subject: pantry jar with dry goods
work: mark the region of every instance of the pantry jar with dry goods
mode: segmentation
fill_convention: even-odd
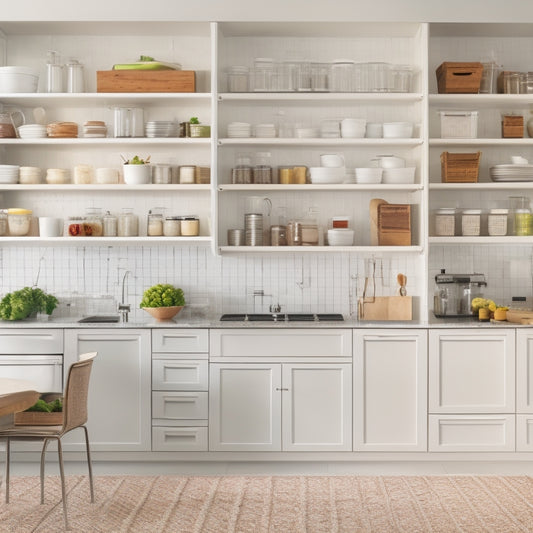
[[[153,208],[148,212],[147,221],[147,236],[163,236],[164,210],[164,208]]]
[[[87,236],[95,236],[95,237],[103,235],[103,228],[102,209],[95,207],[89,207],[86,209],[85,226],[85,231]]]
[[[488,236],[503,236],[507,235],[508,215],[508,209],[491,209],[488,215]]]
[[[6,209],[0,209],[0,236],[4,236],[7,235],[8,229],[8,223],[7,219],[8,215],[8,210]]]
[[[462,236],[480,236],[481,220],[481,209],[465,209],[462,213]]]
[[[181,221],[180,228],[182,236],[199,236],[200,232],[200,226],[199,217],[195,215],[190,215],[186,216],[182,216]]]
[[[179,236],[181,232],[181,221],[179,216],[167,216],[163,224],[163,235],[170,237]]]
[[[118,216],[117,231],[119,237],[129,237],[138,236],[139,233],[138,228],[138,217],[134,213],[132,208],[122,208],[120,215]]]
[[[438,208],[435,213],[435,236],[455,236],[455,220],[456,212],[455,208]]]
[[[32,210],[20,208],[11,208],[7,210],[7,222],[10,236],[25,236],[29,234],[31,225],[32,214]]]
[[[117,236],[117,226],[118,222],[116,216],[107,211],[103,218],[103,235],[109,237],[113,236]]]

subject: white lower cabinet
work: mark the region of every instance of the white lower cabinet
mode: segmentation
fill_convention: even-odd
[[[150,430],[151,426],[150,397],[150,330],[146,329],[78,329],[66,329],[65,334],[65,373],[71,364],[77,360],[79,354],[96,351],[98,354],[93,364],[90,382],[88,406],[89,415],[88,426],[91,450],[96,451],[149,451],[151,447]],[[71,432],[65,439],[65,450],[74,451],[85,450],[82,430]]]
[[[427,451],[427,330],[365,330],[354,330],[354,451]]]
[[[351,365],[330,363],[293,364],[243,363],[212,363],[210,367],[210,388],[209,433],[210,451],[351,451]]]

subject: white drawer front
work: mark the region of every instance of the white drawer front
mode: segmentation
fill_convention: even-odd
[[[529,414],[530,415],[516,415],[516,450],[520,452],[529,452],[533,451],[533,415]]]
[[[200,329],[154,329],[152,332],[152,351],[166,353],[182,353],[186,352],[193,353],[199,353],[208,352],[208,345],[209,339],[208,330]]]
[[[46,329],[36,328],[34,329],[0,329],[0,354],[37,354],[41,355],[48,354],[63,354],[63,329]]]
[[[439,452],[448,451],[515,451],[515,415],[494,415],[429,415],[429,451]]]
[[[153,419],[207,419],[208,415],[208,392],[169,392],[152,392],[152,415]]]
[[[229,329],[225,330],[211,330],[211,357],[352,357],[352,337],[351,330],[335,329],[322,329],[318,330],[306,329],[283,330],[261,329]]]
[[[155,390],[172,390],[181,391],[188,390],[199,391],[208,390],[208,360],[190,360],[168,359],[154,359],[152,362],[152,388]]]
[[[152,427],[152,451],[207,451],[208,447],[208,427]]]

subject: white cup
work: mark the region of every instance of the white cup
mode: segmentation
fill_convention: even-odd
[[[61,236],[62,223],[62,219],[53,217],[39,217],[39,235],[42,237],[56,237]]]
[[[344,156],[341,154],[323,154],[320,156],[321,166],[326,167],[344,167],[345,165]]]

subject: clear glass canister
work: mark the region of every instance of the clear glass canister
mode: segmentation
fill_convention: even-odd
[[[10,236],[24,236],[28,235],[30,231],[32,215],[32,211],[27,209],[17,208],[11,208],[7,210],[7,222]]]
[[[170,216],[165,219],[163,226],[163,235],[171,237],[175,236],[179,236],[181,232],[181,220],[179,216]]]
[[[333,61],[330,73],[330,90],[334,92],[354,92],[354,61],[348,60],[342,60],[341,59]]]
[[[182,236],[199,236],[200,232],[200,226],[199,217],[195,215],[184,216],[180,217],[180,232]]]
[[[438,208],[435,213],[435,236],[455,236],[455,215],[456,211],[455,208]]]
[[[508,209],[491,209],[488,215],[488,236],[503,236],[507,235],[508,215]]]
[[[477,209],[467,209],[462,211],[462,236],[480,236],[481,220],[481,210]]]
[[[272,91],[272,85],[274,70],[274,63],[272,58],[255,58],[252,76],[252,84],[254,92],[267,92]]]
[[[8,229],[8,220],[7,222],[8,210],[6,209],[0,209],[0,236],[4,236],[7,235]]]
[[[271,152],[257,152],[255,155],[255,164],[253,168],[253,183],[260,184],[268,184],[272,183],[272,169],[270,161],[271,161]]]
[[[149,210],[147,218],[147,236],[163,236],[164,208],[154,208]]]
[[[159,164],[155,164],[152,169],[152,182],[155,184],[168,184],[172,183],[172,176],[171,165]]]
[[[108,211],[103,217],[103,236],[117,236],[117,217]]]
[[[118,216],[117,227],[117,232],[119,237],[125,237],[138,236],[138,217],[134,213],[132,208],[122,208],[120,215]]]
[[[517,236],[529,236],[533,234],[533,216],[531,213],[530,209],[516,209],[514,212],[514,234]]]
[[[236,157],[235,167],[232,170],[232,184],[252,184],[252,172],[251,159],[248,154],[239,153]]]
[[[227,77],[228,79],[228,92],[249,92],[249,71],[248,67],[242,66],[233,66],[228,69]]]
[[[86,209],[85,228],[85,232],[86,236],[95,236],[95,237],[103,235],[103,221],[102,212],[101,208],[93,207],[89,207]]]

